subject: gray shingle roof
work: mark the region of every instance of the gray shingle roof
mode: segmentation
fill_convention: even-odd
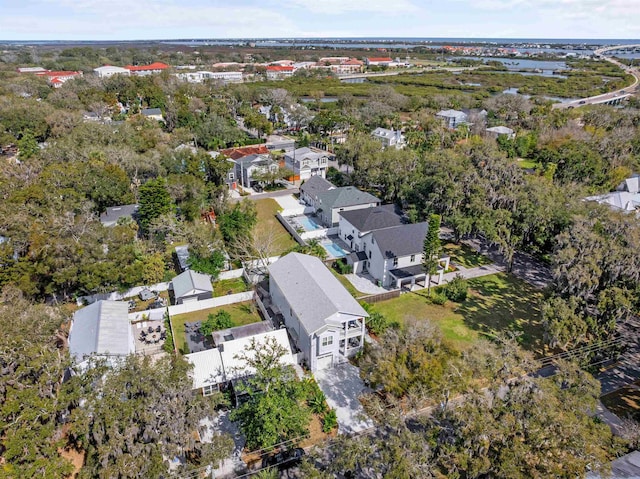
[[[320,176],[315,175],[311,177],[302,184],[300,188],[301,192],[315,198],[319,194],[335,187],[332,183],[325,179]]]
[[[346,207],[371,203],[378,203],[381,201],[374,196],[366,192],[361,191],[355,187],[351,186],[346,186],[333,189],[318,194],[318,197],[321,202],[321,207],[326,210],[342,207]]]
[[[162,115],[162,112],[160,108],[151,108],[147,109],[143,109],[141,112],[143,116],[160,115]]]
[[[321,329],[327,324],[326,319],[339,312],[364,317],[368,317],[367,313],[328,269],[321,260],[315,257],[298,253],[290,253],[269,266],[269,273],[272,280],[276,283],[299,320],[310,335]]]
[[[210,276],[205,274],[200,273],[190,270],[188,270],[173,278],[172,282],[174,293],[176,299],[181,297],[195,295],[206,292],[213,292],[213,289]]]
[[[384,257],[390,258],[399,257],[415,254],[419,254],[423,251],[424,241],[428,227],[428,223],[424,222],[423,223],[409,224],[373,231],[372,233],[374,240]]]
[[[101,223],[105,226],[111,226],[115,225],[120,218],[127,217],[132,217],[138,210],[138,204],[133,204],[131,205],[123,205],[106,208],[108,209],[100,215],[100,219]]]
[[[397,226],[403,223],[401,217],[393,211],[393,205],[385,205],[385,206],[340,212],[339,214],[347,221],[362,233],[374,230]]]
[[[72,326],[69,335],[69,351],[79,362],[87,355],[101,354],[126,355],[134,352],[132,333],[128,316],[128,303],[121,301],[107,301],[103,300],[94,303],[77,311],[74,315]]]

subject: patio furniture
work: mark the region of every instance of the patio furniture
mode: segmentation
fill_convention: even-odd
[[[150,326],[149,325],[148,332],[149,333],[153,333],[153,328]]]
[[[159,333],[160,331],[161,333],[161,327],[162,326],[158,325],[155,330],[155,331]]]

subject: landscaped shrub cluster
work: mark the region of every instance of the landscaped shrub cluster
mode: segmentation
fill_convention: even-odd
[[[200,332],[205,336],[209,336],[213,331],[221,330],[231,328],[235,326],[235,324],[231,318],[231,316],[226,310],[221,310],[214,314],[213,313],[209,314],[207,320],[203,322],[200,328]]]
[[[338,426],[336,411],[328,407],[325,394],[320,389],[317,383],[313,380],[308,380],[306,383],[306,402],[312,412],[320,416],[322,421],[323,433],[329,433]]]
[[[452,301],[460,303],[466,300],[468,293],[468,287],[467,283],[461,275],[457,274],[453,280],[443,287],[443,291],[445,296]]]
[[[349,274],[353,272],[353,268],[352,265],[347,264],[344,258],[334,262],[334,268],[341,274]]]

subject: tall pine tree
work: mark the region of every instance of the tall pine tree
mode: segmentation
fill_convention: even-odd
[[[431,280],[431,276],[437,273],[437,270],[439,262],[439,255],[441,251],[441,244],[439,236],[440,230],[441,219],[440,215],[435,214],[431,214],[428,223],[428,228],[424,242],[423,255],[423,266],[427,275],[427,282],[428,294],[430,294]]]

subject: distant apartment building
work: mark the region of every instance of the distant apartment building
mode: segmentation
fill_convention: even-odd
[[[130,76],[131,72],[128,69],[120,67],[108,65],[104,65],[104,66],[96,68],[92,71],[100,78],[107,78],[116,75]]]
[[[46,77],[48,84],[55,88],[59,88],[67,81],[74,78],[82,77],[83,73],[80,71],[47,71],[35,73],[37,75]]]
[[[241,71],[226,72],[198,71],[194,72],[189,71],[189,72],[175,74],[180,79],[192,83],[202,83],[208,81],[219,81],[225,83],[243,83],[243,75]]]
[[[280,80],[291,77],[296,69],[292,66],[270,65],[266,67],[266,76],[267,80]]]
[[[130,74],[136,76],[146,76],[161,73],[161,72],[170,68],[167,64],[160,62],[154,62],[154,63],[147,65],[134,66],[130,65],[126,66],[125,68],[130,71]]]

